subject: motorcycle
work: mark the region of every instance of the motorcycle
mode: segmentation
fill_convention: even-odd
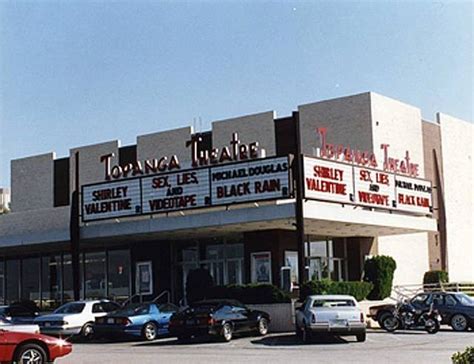
[[[431,303],[429,310],[421,310],[417,309],[407,302],[399,302],[391,314],[386,314],[381,321],[381,325],[386,331],[391,332],[402,329],[424,329],[430,334],[434,334],[438,332],[440,328],[442,318],[438,311],[433,309],[433,305]]]

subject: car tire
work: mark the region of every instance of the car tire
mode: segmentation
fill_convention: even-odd
[[[398,319],[394,316],[390,314],[389,314],[382,316],[382,325],[383,329],[389,332],[393,332],[397,330],[400,326],[400,323]]]
[[[457,332],[465,331],[467,330],[469,326],[467,318],[464,315],[460,314],[456,314],[454,315],[453,315],[450,321],[450,324],[454,331],[459,331]]]
[[[88,340],[91,339],[94,335],[94,330],[93,323],[89,322],[87,323],[82,326],[80,333],[81,338]]]
[[[265,336],[268,332],[268,320],[265,318],[261,318],[258,320],[257,327],[258,335],[261,336]]]
[[[366,332],[362,332],[364,333],[360,333],[356,335],[357,342],[365,342],[366,340]]]
[[[142,329],[142,338],[148,341],[152,341],[156,339],[158,335],[157,330],[157,325],[153,322],[149,322],[145,324]]]
[[[227,342],[231,341],[233,335],[233,331],[232,327],[230,323],[225,323],[222,327],[221,332],[221,336],[223,341]]]
[[[388,312],[385,312],[381,314],[377,321],[381,329],[387,330],[386,329],[384,325],[384,321],[387,316],[392,316],[392,314]]]
[[[47,363],[48,358],[46,352],[41,346],[37,344],[32,343],[30,344],[26,344],[19,347],[16,351],[14,357],[14,362],[18,364],[24,364],[32,362],[39,364],[43,364]]]

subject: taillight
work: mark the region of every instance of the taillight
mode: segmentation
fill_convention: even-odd
[[[312,314],[311,321],[312,323],[316,323],[316,318],[315,314]]]
[[[103,318],[96,318],[96,323],[97,323],[101,324],[105,322],[105,319]]]
[[[210,327],[211,326],[215,325],[215,319],[213,317],[209,317],[207,321],[207,323]]]
[[[362,311],[360,314],[360,320],[363,324],[364,320],[364,315]]]

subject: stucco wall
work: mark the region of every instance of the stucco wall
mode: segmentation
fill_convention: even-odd
[[[415,163],[419,164],[419,177],[424,177],[424,156],[423,145],[422,122],[421,113],[420,109],[393,99],[374,93],[370,93],[372,122],[374,152],[379,162],[379,168],[383,168],[383,158],[384,154],[380,144],[389,144],[389,154],[393,157],[401,160],[405,158],[405,154],[408,149],[410,153],[411,160]]]
[[[178,158],[183,167],[190,165],[191,155],[191,149],[186,147],[186,143],[191,137],[193,131],[191,127],[185,127],[151,134],[143,135],[137,137],[137,159],[141,161],[154,158],[158,159],[164,156],[170,157],[172,155],[177,155]]]
[[[422,282],[424,273],[429,270],[428,233],[418,233],[414,234],[397,235],[378,237],[378,254],[390,256],[395,259],[397,266],[394,277],[394,285],[421,284]]]
[[[298,107],[300,122],[300,130],[302,146],[302,152],[307,155],[316,156],[316,149],[321,146],[320,141],[316,132],[316,128],[321,127],[327,127],[327,142],[334,144],[341,144],[352,147],[353,149],[368,150],[372,150],[372,142],[370,96],[369,92],[362,94],[302,105]]]
[[[54,163],[55,153],[48,153],[40,155],[19,159],[11,160],[11,207],[13,212],[18,212],[39,209],[52,208],[54,204],[53,186],[54,174]]]
[[[237,132],[242,143],[250,143],[258,141],[260,149],[265,149],[266,156],[272,156],[276,155],[276,144],[275,137],[274,116],[275,116],[273,111],[269,111],[256,114],[248,115],[235,118],[212,122],[212,143],[214,148],[220,148],[231,145],[229,143],[232,137],[232,133]]]
[[[74,191],[75,175],[75,151],[79,152],[79,185],[105,181],[105,172],[104,163],[100,163],[100,157],[112,153],[115,155],[111,160],[111,166],[118,164],[118,157],[119,141],[116,140],[107,142],[70,149],[70,192]]]
[[[404,159],[407,149],[410,154],[411,162],[419,164],[419,177],[424,177],[424,155],[421,111],[417,108],[399,101],[374,93],[370,93],[374,152],[379,162],[379,168],[383,168],[384,154],[380,144],[389,144],[389,155],[400,160]],[[378,237],[378,250],[380,254],[392,256],[397,262],[397,268],[394,279],[394,284],[417,284],[422,283],[423,274],[429,269],[428,233],[413,234]]]
[[[451,281],[474,281],[474,218],[473,151],[473,124],[444,114],[438,114],[438,121],[441,127],[441,134],[444,176],[444,197],[446,213],[447,251],[448,270]]]

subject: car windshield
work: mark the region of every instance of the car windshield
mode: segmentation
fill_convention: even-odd
[[[347,299],[316,299],[313,303],[313,307],[351,307],[355,306],[355,304],[353,300]]]
[[[160,312],[166,313],[170,313],[177,312],[178,310],[177,306],[174,305],[169,303],[164,303],[166,304],[161,304],[159,307]]]
[[[117,313],[122,315],[131,316],[148,314],[150,308],[149,304],[132,304],[134,305],[130,305],[119,311]]]
[[[471,297],[466,294],[462,293],[459,293],[455,295],[459,301],[462,305],[474,306],[474,298]]]
[[[58,314],[72,314],[81,313],[85,307],[85,303],[68,303],[64,305],[55,310],[53,313]]]

